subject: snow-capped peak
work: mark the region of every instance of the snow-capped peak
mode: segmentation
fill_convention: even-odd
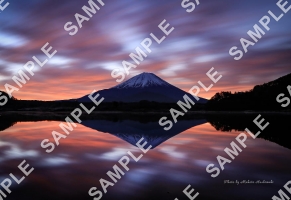
[[[131,78],[128,80],[112,88],[122,89],[120,88],[137,88],[155,86],[171,86],[171,85],[154,74],[152,73],[148,73],[144,72],[140,74]]]

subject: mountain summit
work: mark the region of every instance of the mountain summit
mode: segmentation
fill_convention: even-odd
[[[101,97],[105,98],[104,102],[137,102],[145,100],[147,101],[151,101],[163,103],[177,103],[177,101],[182,100],[184,95],[187,94],[194,102],[198,101],[190,94],[170,84],[152,73],[143,73],[133,77],[126,81],[116,86],[111,88],[98,91]],[[92,101],[88,98],[88,95],[75,100],[79,102],[88,102]],[[198,103],[206,103],[207,100],[199,97],[200,99]]]
[[[166,87],[171,86],[171,85],[154,74],[152,73],[143,72],[143,73],[133,77],[130,79],[112,88],[122,89],[123,88],[142,88],[156,86],[162,86]]]

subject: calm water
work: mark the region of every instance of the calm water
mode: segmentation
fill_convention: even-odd
[[[16,166],[24,159],[35,169],[19,186],[13,183],[12,192],[7,199],[25,199],[29,200],[50,199],[74,199],[79,200],[94,199],[88,195],[88,190],[94,186],[101,190],[99,178],[110,180],[106,174],[118,161],[123,155],[127,155],[127,150],[136,155],[140,155],[141,151],[133,145],[142,136],[151,143],[154,148],[144,155],[139,162],[131,160],[129,164],[130,169],[113,187],[109,186],[107,192],[102,199],[115,200],[119,199],[130,200],[153,200],[157,199],[168,200],[173,200],[177,197],[180,200],[188,199],[182,192],[184,188],[190,184],[200,194],[196,199],[257,199],[271,199],[291,177],[290,149],[282,146],[274,142],[259,138],[253,139],[249,137],[246,142],[247,146],[232,163],[225,165],[225,170],[216,178],[212,178],[205,170],[206,166],[211,163],[217,165],[216,156],[220,155],[227,157],[223,150],[240,133],[236,131],[228,132],[217,131],[205,118],[185,121],[180,120],[169,133],[163,131],[156,122],[141,123],[137,121],[127,120],[121,121],[89,120],[80,125],[65,139],[60,139],[60,144],[52,153],[48,154],[40,146],[41,141],[46,138],[51,139],[51,132],[55,130],[61,132],[58,126],[60,122],[56,121],[24,122],[19,122],[0,132],[0,181],[4,180],[11,172],[20,177],[21,173]],[[224,180],[273,180],[274,184],[244,184],[238,185],[224,184]],[[290,129],[285,131],[290,133]]]

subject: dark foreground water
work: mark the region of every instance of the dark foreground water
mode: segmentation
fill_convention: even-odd
[[[131,120],[88,120],[79,125],[68,137],[60,140],[60,144],[52,153],[48,154],[40,146],[41,141],[47,138],[52,140],[51,132],[55,130],[61,132],[58,121],[19,122],[7,125],[6,129],[0,132],[0,182],[12,173],[17,176],[22,175],[17,167],[24,158],[35,170],[18,186],[14,181],[10,193],[6,199],[40,200],[65,199],[81,200],[94,199],[88,195],[89,188],[96,187],[102,190],[99,179],[111,180],[106,174],[107,170],[112,170],[113,165],[118,164],[119,159],[130,151],[137,156],[142,152],[134,145],[142,136],[154,147],[137,162],[131,160],[128,166],[130,170],[113,186],[108,186],[108,192],[101,198],[105,200],[173,200],[177,198],[181,200],[189,199],[181,192],[190,184],[200,195],[195,199],[227,199],[246,200],[270,199],[282,189],[284,184],[291,179],[291,163],[288,134],[290,135],[286,121],[290,121],[290,116],[268,117],[271,124],[263,138],[253,139],[249,136],[246,142],[247,147],[229,164],[225,164],[225,170],[216,178],[212,178],[205,170],[207,165],[211,163],[217,164],[216,156],[220,155],[230,159],[223,151],[235,138],[241,131],[236,131],[252,125],[253,116],[240,119],[233,117],[224,120],[219,117],[203,119],[179,120],[169,132],[164,132],[157,122],[143,122]],[[273,181],[273,184],[225,184],[223,180],[240,181],[246,180],[255,181],[260,180]]]

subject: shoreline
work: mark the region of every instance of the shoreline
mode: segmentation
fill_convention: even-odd
[[[189,111],[184,114],[191,115],[200,114],[205,115],[209,114],[213,115],[217,115],[221,114],[226,115],[246,115],[257,114],[278,115],[291,115],[291,111]],[[56,116],[61,115],[65,115],[70,114],[70,111],[59,111],[55,112],[51,111],[0,111],[0,116],[3,115],[17,114],[18,115],[41,115],[39,114],[54,115]],[[123,114],[144,115],[149,115],[166,114],[170,114],[170,112],[168,111],[151,111],[147,112],[143,111],[128,111],[130,112],[122,111],[94,111],[89,115],[109,114],[107,115],[118,114]]]

